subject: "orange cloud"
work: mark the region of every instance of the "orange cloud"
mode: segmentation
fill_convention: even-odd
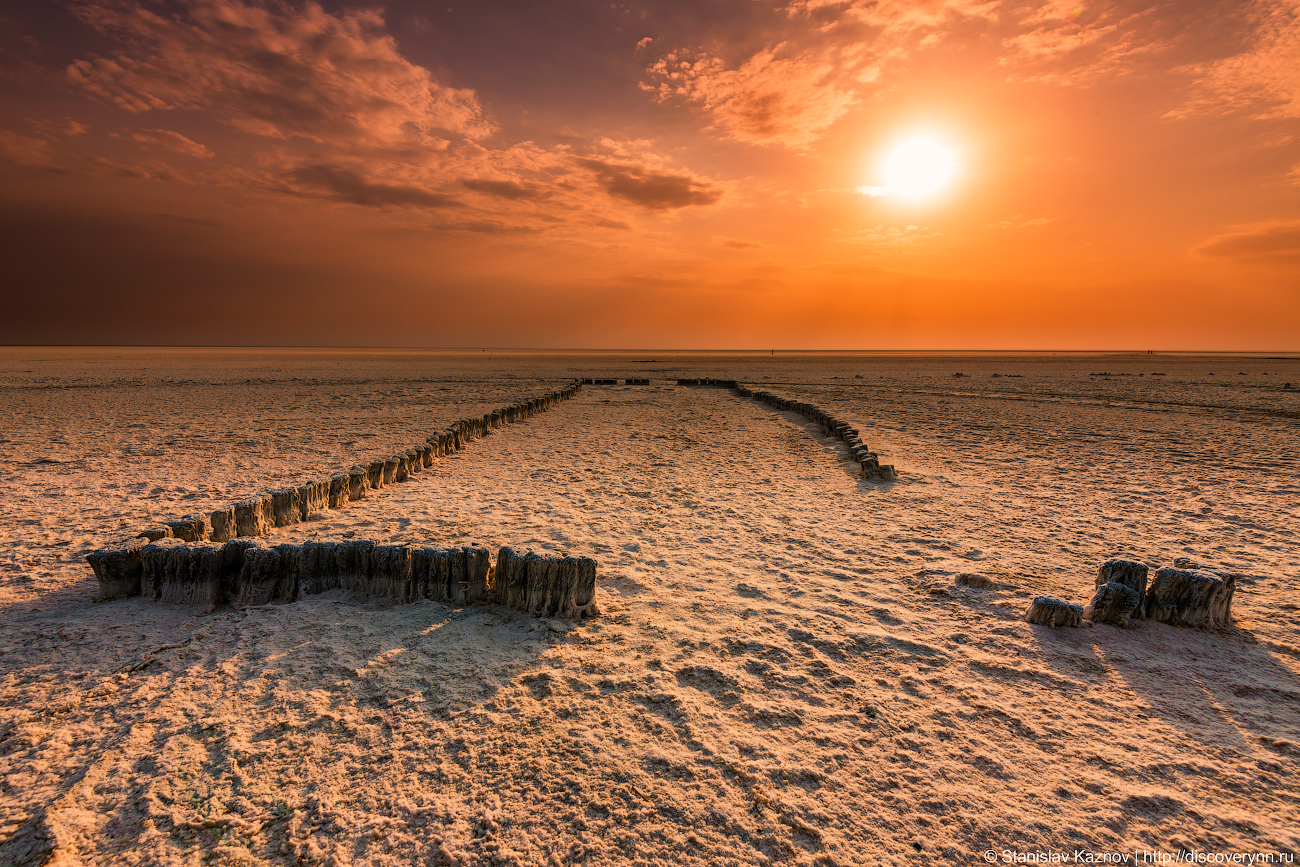
[[[662,102],[677,100],[699,104],[710,116],[715,128],[733,139],[763,144],[777,144],[791,148],[803,148],[815,140],[857,101],[854,91],[837,80],[835,64],[807,55],[779,57],[787,45],[783,43],[756,53],[736,69],[727,69],[721,58],[684,51],[668,54],[650,66],[647,70],[658,82],[641,86]]]
[[[200,158],[212,158],[215,154],[204,145],[196,142],[179,133],[163,129],[127,129],[124,135],[111,133],[114,137],[125,138],[144,144],[157,144],[184,155]]]
[[[1248,111],[1258,117],[1279,118],[1300,118],[1300,11],[1300,0],[1255,0],[1246,9],[1249,39],[1245,50],[1212,62],[1190,66],[1185,70],[1198,76],[1195,94],[1187,104],[1170,114],[1176,116],[1206,111]]]
[[[1012,79],[1067,84],[1085,84],[1105,76],[1122,75],[1133,71],[1136,56],[1160,53],[1166,42],[1152,33],[1154,8],[1148,7],[1130,10],[1117,3],[1092,3],[1086,8],[1073,0],[1053,0],[1029,12],[1019,23],[1023,31],[1007,37],[1003,42],[1004,52],[999,64],[1010,69]]]
[[[89,127],[70,118],[59,120],[48,119],[36,121],[32,124],[42,134],[51,137],[63,137],[83,135],[89,132]]]
[[[1249,263],[1270,264],[1300,264],[1300,221],[1273,221],[1238,227],[1233,231],[1210,238],[1193,248],[1192,252],[1197,255]]]
[[[862,23],[878,28],[885,28],[895,35],[946,29],[966,19],[996,20],[1001,4],[998,0],[794,0],[785,8],[793,16],[801,16],[815,20],[824,29],[831,29],[845,21]]]

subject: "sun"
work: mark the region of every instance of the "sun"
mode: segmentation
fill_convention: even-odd
[[[884,163],[884,179],[889,192],[908,197],[919,198],[932,195],[943,189],[953,177],[957,168],[956,154],[936,140],[927,136],[919,136],[904,140],[891,151]]]

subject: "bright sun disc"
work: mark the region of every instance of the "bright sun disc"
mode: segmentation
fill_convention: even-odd
[[[910,196],[925,196],[936,192],[944,186],[956,171],[956,159],[954,153],[930,138],[919,137],[907,140],[898,145],[889,156],[885,164],[885,180],[891,191]]]

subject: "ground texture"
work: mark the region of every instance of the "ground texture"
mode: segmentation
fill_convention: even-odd
[[[1282,381],[1300,382],[1300,362],[1259,359],[1031,358],[666,358],[634,366],[628,357],[441,358],[300,356],[174,360],[74,361],[7,355],[5,400],[20,423],[0,446],[4,554],[0,569],[0,862],[20,864],[828,864],[984,862],[985,851],[1300,851],[1300,537],[1300,400]],[[596,557],[602,616],[579,624],[427,603],[393,607],[333,594],[249,610],[204,612],[135,599],[96,604],[83,553],[111,534],[409,446],[453,419],[544,391],[582,374],[653,377],[651,387],[591,387],[556,409],[489,435],[411,481],[275,534],[274,541],[351,538],[517,546]],[[1044,591],[1086,602],[1098,564],[1119,553],[1159,566],[1188,562],[1238,575],[1235,628],[1211,633],[1151,625],[1054,630],[1020,621],[1031,597]],[[671,378],[719,374],[820,405],[853,424],[902,478],[893,484],[859,480],[843,448],[802,421],[720,389],[674,387]]]

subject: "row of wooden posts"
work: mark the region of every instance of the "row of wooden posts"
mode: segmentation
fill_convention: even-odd
[[[357,540],[270,545],[260,539],[276,528],[296,524],[325,509],[337,509],[388,485],[403,482],[491,430],[529,418],[571,397],[587,384],[617,384],[617,380],[589,378],[475,418],[464,419],[428,437],[422,445],[306,484],[269,491],[204,515],[196,514],[157,525],[92,552],[87,558],[99,583],[100,600],[142,595],[157,600],[212,606],[228,601],[240,607],[287,600],[340,587],[363,596],[405,602],[427,599],[455,604],[496,603],[536,614],[581,617],[595,613],[595,561],[588,558],[550,557],[501,548],[494,566],[488,549],[475,546],[445,549]],[[724,387],[780,410],[796,412],[819,424],[825,434],[844,440],[865,478],[896,479],[893,466],[881,465],[852,428],[816,406],[749,389],[732,379],[678,379],[678,385]],[[649,379],[626,379],[626,385],[649,385]]]
[[[327,478],[260,494],[206,514],[196,514],[166,522],[110,544],[87,556],[100,584],[99,598],[108,599],[141,594],[148,585],[144,575],[144,546],[169,540],[191,543],[209,542],[220,543],[241,542],[220,558],[235,557],[234,550],[249,551],[262,547],[247,541],[268,535],[273,529],[299,523],[315,512],[339,508],[350,502],[365,499],[368,492],[408,480],[432,465],[434,460],[462,449],[468,442],[502,426],[530,418],[575,395],[584,385],[579,379],[561,388],[535,398],[508,405],[479,417],[463,419],[428,437],[424,443],[401,453],[362,464]],[[216,555],[207,550],[194,556],[210,573]],[[270,555],[254,554],[253,561],[259,561]],[[211,577],[202,580],[211,586]],[[234,591],[235,599],[244,591]],[[242,565],[245,554],[238,554]]]
[[[795,412],[820,426],[824,435],[834,437],[844,442],[854,460],[860,467],[860,473],[863,478],[890,481],[897,480],[897,474],[893,465],[882,465],[877,454],[869,450],[856,429],[813,404],[784,398],[766,391],[752,389],[734,380],[706,378],[677,379],[678,386],[703,386],[729,388],[740,396],[750,398],[782,411]]]
[[[596,563],[593,559],[541,555],[502,547],[494,560],[489,549],[475,545],[445,548],[355,540],[272,545],[259,538],[240,538],[222,543],[162,539],[152,542],[137,538],[108,550],[97,551],[89,557],[100,583],[102,598],[141,596],[151,600],[213,607],[228,602],[237,608],[298,599],[340,588],[364,599],[409,603],[426,600],[456,605],[499,604],[535,615],[581,618],[598,614],[595,598]]]

